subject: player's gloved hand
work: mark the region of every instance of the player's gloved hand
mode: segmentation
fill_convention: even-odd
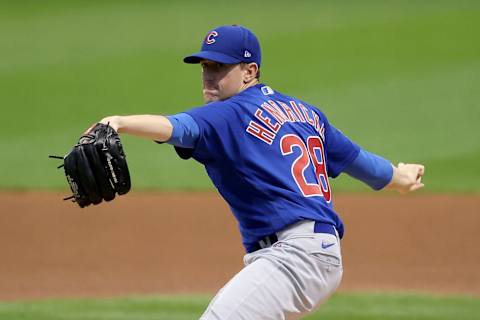
[[[129,172],[124,151],[119,137],[116,131],[112,126],[102,123],[96,123],[85,132],[80,138],[78,142],[67,155],[63,156],[65,174],[73,195],[65,199],[72,199],[82,208],[91,204],[98,204],[104,201],[110,201],[114,199],[116,194],[123,195],[129,191],[131,185]],[[55,158],[61,158],[63,157],[51,156]]]
[[[393,166],[393,174],[391,182],[385,187],[388,189],[392,189],[404,194],[405,193],[417,190],[425,186],[421,181],[425,171],[425,166],[418,164],[406,164],[400,162],[397,167]]]

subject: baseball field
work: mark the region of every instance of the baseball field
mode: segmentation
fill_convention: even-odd
[[[198,49],[206,31],[218,25],[237,23],[253,29],[262,43],[263,57],[261,81],[280,91],[296,96],[322,108],[333,124],[366,149],[379,154],[394,162],[416,162],[426,165],[425,188],[416,194],[401,196],[388,192],[375,193],[356,181],[342,176],[332,182],[335,206],[346,223],[346,235],[342,242],[345,267],[344,280],[337,294],[319,311],[307,319],[480,319],[480,133],[480,2],[474,0],[444,1],[243,1],[239,3],[182,1],[0,1],[0,150],[0,319],[197,319],[214,293],[242,266],[242,247],[234,218],[212,186],[200,163],[179,160],[172,147],[122,135],[132,178],[132,192],[109,203],[83,209],[61,198],[70,194],[59,162],[48,158],[49,154],[64,155],[88,126],[106,116],[117,114],[172,114],[202,104],[199,67],[183,64],[182,58]]]

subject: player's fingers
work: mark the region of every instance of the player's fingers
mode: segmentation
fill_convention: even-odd
[[[423,174],[419,172],[417,175],[417,180],[416,178],[417,182],[420,182],[421,178],[422,180]]]
[[[409,190],[410,192],[415,191],[419,189],[424,187],[424,184],[422,183],[417,183],[413,185],[412,185]]]
[[[423,165],[419,165],[419,175],[423,176],[425,172],[425,167]]]
[[[417,169],[416,182],[419,183],[421,182],[421,178],[423,177],[425,172],[424,170],[424,166],[422,165],[418,165]]]

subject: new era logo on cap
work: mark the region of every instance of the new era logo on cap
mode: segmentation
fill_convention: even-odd
[[[245,58],[250,58],[252,56],[250,52],[247,50],[245,50],[244,55]]]

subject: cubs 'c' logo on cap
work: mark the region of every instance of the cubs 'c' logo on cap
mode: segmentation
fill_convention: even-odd
[[[216,42],[215,37],[219,36],[218,35],[218,32],[214,30],[212,31],[206,36],[205,41],[206,44],[212,44]]]

